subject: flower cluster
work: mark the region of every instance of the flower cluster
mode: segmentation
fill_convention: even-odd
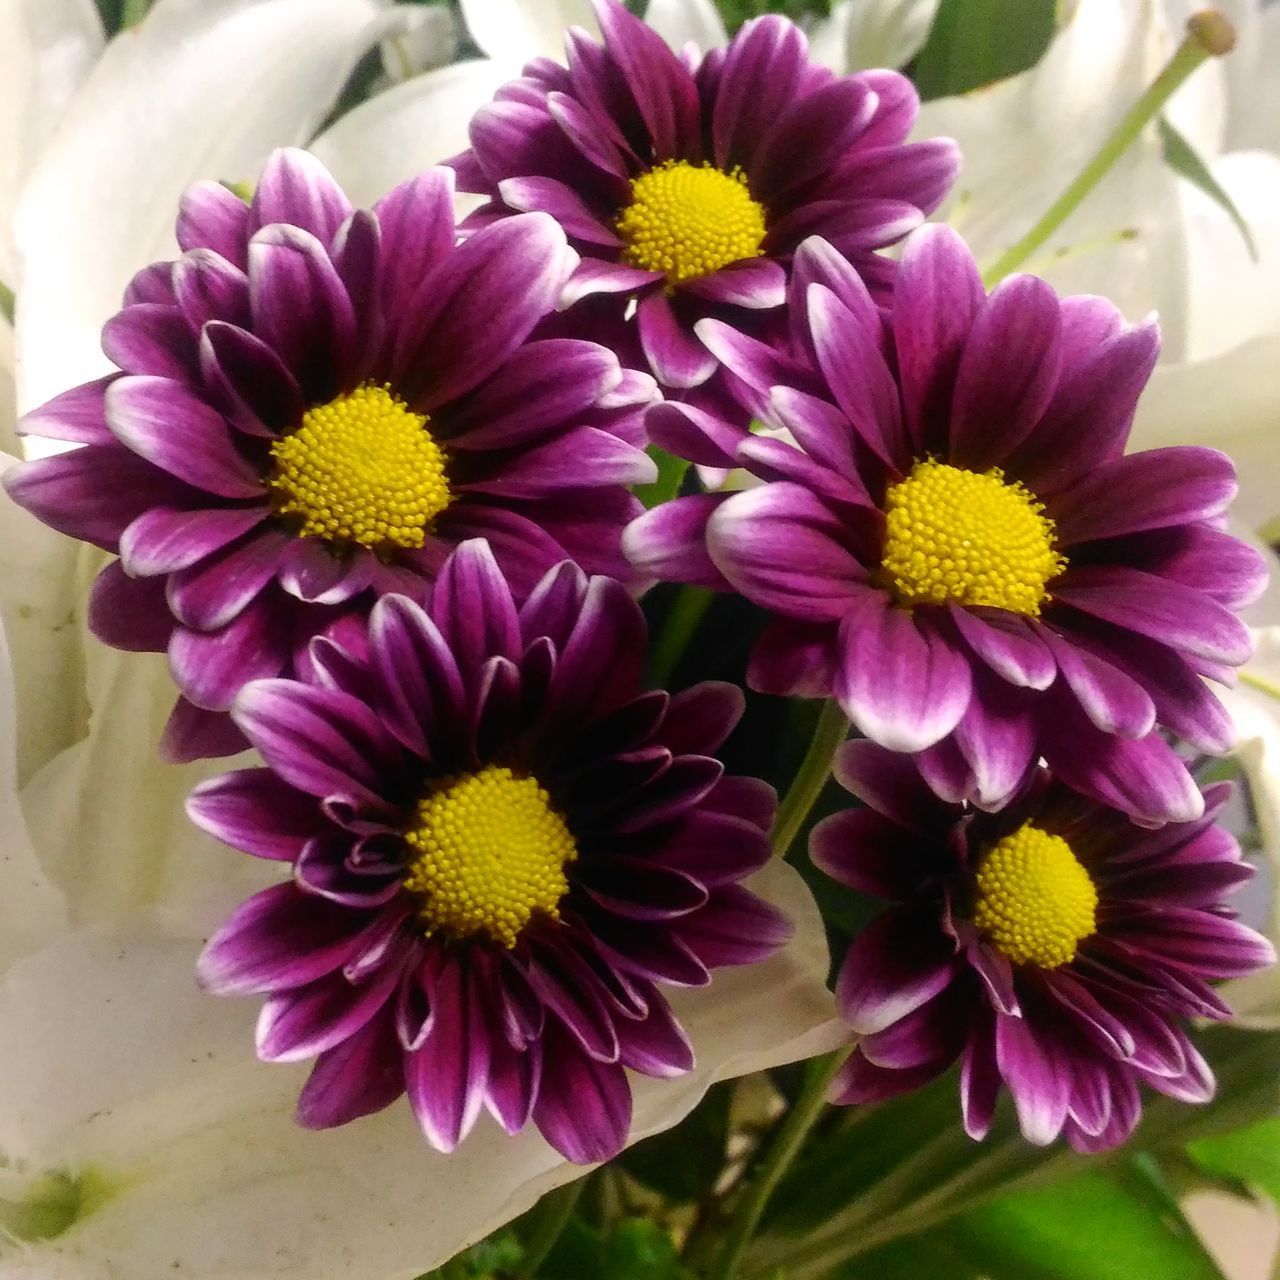
[[[176,761],[256,749],[263,762],[201,784],[188,802],[191,820],[238,851],[279,863],[288,877],[245,902],[207,944],[198,973],[211,992],[264,994],[256,1047],[265,1061],[315,1059],[297,1114],[306,1127],[339,1126],[406,1096],[428,1142],[453,1151],[486,1109],[509,1134],[533,1125],[563,1157],[587,1163],[616,1155],[631,1130],[630,1072],[669,1078],[691,1070],[695,1054],[666,989],[712,985],[715,969],[761,962],[787,944],[792,922],[749,886],[771,857],[775,760],[756,749],[747,776],[728,775],[719,755],[748,702],[737,684],[651,689],[648,628],[637,599],[656,580],[735,594],[756,631],[744,682],[752,692],[831,700],[862,737],[835,753],[838,780],[863,803],[813,828],[812,862],[848,886],[896,902],[851,943],[835,1002],[860,1041],[837,1085],[838,1102],[873,1101],[933,1079],[958,1058],[966,1130],[985,1135],[1003,1081],[1030,1140],[1097,1149],[1125,1140],[1139,1118],[1139,1084],[1194,1102],[1213,1082],[1182,1024],[1228,1012],[1209,984],[1268,964],[1271,951],[1222,902],[1249,874],[1179,750],[1225,751],[1232,725],[1205,680],[1228,682],[1251,648],[1237,611],[1263,588],[1262,560],[1222,527],[1236,481],[1225,455],[1190,446],[1126,455],[1129,426],[1159,349],[1154,321],[1130,326],[1104,298],[1059,296],[1033,275],[1010,276],[988,292],[962,239],[924,221],[955,178],[957,151],[945,138],[907,143],[918,101],[908,80],[887,70],[841,77],[809,60],[802,32],[778,16],[749,21],[724,50],[678,56],[616,0],[595,0],[603,43],[572,31],[565,66],[539,58],[473,118],[470,149],[357,211],[316,159],[298,150],[271,156],[250,202],[211,182],[192,189],[178,211],[179,258],[141,271],[102,336],[116,371],[28,414],[22,430],[76,446],[7,473],[8,493],[51,526],[111,553],[89,603],[92,631],[118,649],[167,652],[179,696],[161,746]],[[646,511],[635,489],[657,476],[656,455],[684,487]],[[454,183],[485,201],[457,224]]]

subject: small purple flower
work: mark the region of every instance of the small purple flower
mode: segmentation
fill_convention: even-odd
[[[635,445],[635,410],[657,395],[650,376],[622,370],[613,354],[596,343],[538,335],[578,259],[553,221],[541,214],[516,218],[456,242],[452,170],[434,169],[396,189],[369,211],[355,211],[322,166],[304,151],[279,151],[269,160],[250,206],[216,183],[199,184],[184,196],[176,229],[183,256],[142,270],[103,333],[104,351],[123,371],[75,388],[26,417],[23,432],[79,443],[81,448],[13,469],[4,477],[11,496],[53,527],[120,555],[96,580],[89,623],[101,640],[127,650],[166,650],[182,694],[166,731],[165,752],[176,760],[229,753],[244,745],[225,713],[244,681],[303,671],[310,636],[364,613],[384,591],[418,593],[461,539],[486,537],[516,590],[527,592],[550,567],[570,557],[592,572],[627,575],[618,544],[624,524],[642,508],[624,486],[652,476],[652,465]]]
[[[1041,769],[1007,810],[991,815],[947,803],[930,792],[908,758],[864,741],[845,744],[838,759],[836,778],[870,808],[840,811],[815,827],[809,847],[815,863],[841,883],[895,903],[854,939],[837,983],[841,1013],[861,1039],[834,1088],[839,1103],[875,1102],[921,1086],[961,1059],[960,1089],[965,1129],[975,1140],[986,1136],[1001,1085],[1008,1086],[1026,1139],[1044,1145],[1063,1134],[1078,1151],[1101,1151],[1126,1140],[1139,1119],[1142,1083],[1183,1102],[1206,1102],[1213,1094],[1214,1078],[1182,1026],[1190,1018],[1225,1019],[1231,1012],[1208,983],[1251,973],[1275,961],[1270,942],[1236,921],[1222,900],[1252,875],[1233,837],[1212,822],[1231,791],[1227,783],[1208,788],[1204,816],[1152,832],[1134,826],[1122,814],[1081,797]]]
[[[806,237],[819,233],[851,256],[869,278],[888,279],[893,263],[874,252],[899,240],[941,202],[958,169],[958,151],[948,139],[906,144],[919,104],[909,80],[888,70],[841,77],[808,59],[806,38],[794,24],[773,14],[746,23],[726,49],[676,56],[655,32],[613,0],[594,0],[604,44],[575,29],[566,36],[567,68],[542,58],[531,63],[471,122],[471,149],[453,160],[462,188],[490,197],[470,221],[480,226],[518,211],[545,210],[559,221],[582,258],[565,294],[564,304],[596,292],[639,301],[637,317],[645,352],[660,381],[674,387],[696,386],[712,375],[717,359],[692,333],[693,322],[708,315],[737,316],[782,305],[790,255]]]
[[[864,735],[892,749],[919,754],[924,776],[942,797],[997,809],[1043,756],[1065,783],[1148,824],[1195,818],[1203,801],[1181,760],[1156,729],[1158,725],[1209,753],[1231,745],[1231,720],[1201,677],[1227,682],[1251,651],[1248,632],[1233,611],[1257,596],[1266,578],[1262,557],[1220,527],[1236,486],[1230,459],[1212,449],[1183,447],[1123,455],[1135,406],[1158,352],[1155,323],[1129,326],[1102,297],[1059,297],[1039,278],[1012,276],[987,296],[964,242],[946,228],[931,225],[907,241],[888,310],[878,307],[851,265],[821,240],[810,241],[796,257],[787,343],[766,345],[712,319],[699,326],[701,334],[749,394],[736,424],[689,404],[651,408],[646,422],[654,442],[700,465],[745,467],[761,484],[742,493],[690,495],[648,513],[629,529],[623,542],[639,569],[652,576],[735,590],[773,614],[753,653],[749,682],[765,692],[835,697]],[[751,435],[742,428],[753,412],[792,439]]]
[[[519,609],[486,543],[463,543],[440,570],[425,609],[398,594],[382,597],[361,630],[311,643],[317,686],[278,679],[253,682],[240,693],[232,715],[269,766],[232,773],[198,787],[187,808],[200,827],[246,853],[291,864],[293,878],[246,901],[211,940],[200,962],[200,980],[215,993],[267,993],[258,1028],[258,1056],[269,1061],[317,1058],[300,1100],[299,1122],[316,1128],[337,1125],[386,1106],[404,1091],[430,1144],[450,1151],[466,1136],[483,1105],[512,1134],[531,1122],[566,1157],[584,1163],[612,1157],[628,1135],[631,1101],[626,1069],[664,1078],[691,1068],[692,1048],[659,987],[706,985],[712,968],[762,961],[790,936],[787,921],[738,883],[768,862],[774,791],[758,779],[726,776],[714,754],[742,714],[741,690],[709,682],[672,696],[643,687],[646,632],[640,609],[621,584],[566,563],[549,572]]]

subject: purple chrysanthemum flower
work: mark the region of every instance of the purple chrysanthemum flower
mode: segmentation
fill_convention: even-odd
[[[1118,812],[1082,798],[1042,769],[1004,812],[987,814],[941,801],[924,783],[908,758],[864,741],[845,744],[837,761],[837,779],[870,808],[840,811],[815,827],[809,848],[816,863],[844,885],[896,902],[854,940],[838,980],[837,999],[844,1018],[862,1038],[835,1086],[836,1102],[877,1101],[921,1086],[961,1059],[960,1089],[965,1128],[976,1140],[986,1136],[1001,1085],[1008,1086],[1027,1140],[1042,1145],[1062,1134],[1080,1151],[1099,1151],[1125,1141],[1139,1119],[1142,1083],[1183,1102],[1203,1102],[1213,1095],[1214,1078],[1181,1024],[1194,1017],[1225,1019],[1231,1013],[1208,983],[1255,971],[1275,961],[1270,942],[1238,922],[1221,901],[1252,875],[1233,837],[1212,822],[1231,790],[1225,783],[1207,789],[1205,816],[1153,832],[1136,827]]]
[[[26,417],[23,431],[84,446],[6,472],[8,492],[49,525],[119,554],[94,585],[89,625],[106,643],[131,650],[166,650],[182,694],[166,733],[165,751],[173,758],[225,754],[244,745],[224,713],[245,680],[294,673],[311,636],[367,609],[383,591],[418,592],[461,539],[485,536],[517,591],[527,591],[552,566],[569,557],[593,572],[625,576],[620,530],[642,508],[624,486],[652,475],[652,465],[633,443],[635,408],[657,395],[651,377],[620,369],[616,356],[596,343],[538,336],[577,260],[554,221],[542,214],[513,219],[456,243],[451,170],[434,169],[392,191],[370,211],[355,211],[319,162],[304,152],[285,150],[270,158],[250,206],[216,183],[198,184],[183,199],[177,229],[182,258],[141,271],[103,333],[103,349],[122,371],[71,390]]]
[[[481,224],[521,211],[545,210],[559,221],[582,258],[565,294],[565,304],[596,291],[639,301],[637,324],[652,369],[667,386],[693,387],[711,376],[717,361],[691,330],[695,320],[710,315],[732,316],[782,305],[790,255],[806,237],[819,233],[853,257],[868,277],[886,278],[893,265],[874,251],[898,241],[940,203],[958,170],[958,151],[949,139],[906,144],[919,102],[910,81],[888,70],[841,77],[808,59],[806,38],[794,24],[775,15],[747,22],[726,49],[678,58],[655,32],[613,0],[594,0],[604,44],[575,29],[566,38],[568,68],[540,58],[472,120],[471,149],[453,160],[462,188],[490,196],[471,221]]]
[[[1266,574],[1261,556],[1220,528],[1236,486],[1230,459],[1208,448],[1177,447],[1123,456],[1134,408],[1158,352],[1155,323],[1128,326],[1105,298],[1058,296],[1039,278],[1014,276],[986,296],[969,252],[954,232],[932,225],[907,241],[889,309],[879,309],[851,266],[822,241],[809,242],[796,257],[788,345],[767,346],[713,319],[699,326],[705,339],[752,394],[739,423],[726,423],[693,406],[670,404],[649,410],[648,427],[654,441],[697,464],[745,467],[761,484],[741,493],[692,495],[651,511],[629,529],[623,543],[639,567],[653,576],[736,590],[774,614],[753,653],[749,682],[766,692],[834,696],[862,733],[892,749],[919,753],[923,773],[942,797],[998,808],[1043,756],[1065,783],[1146,823],[1195,818],[1203,801],[1181,760],[1154,726],[1159,725],[1208,752],[1226,751],[1233,739],[1229,716],[1200,677],[1227,682],[1250,651],[1249,633],[1233,612],[1260,592]],[[742,425],[753,410],[795,440],[750,435]]]
[[[375,604],[365,630],[311,642],[317,686],[279,679],[253,682],[240,693],[232,714],[269,766],[228,774],[196,789],[188,812],[203,829],[249,854],[292,863],[293,878],[248,900],[211,940],[200,962],[201,981],[216,993],[267,992],[258,1028],[258,1054],[269,1061],[318,1057],[300,1100],[299,1120],[312,1127],[334,1126],[384,1107],[405,1091],[429,1142],[449,1151],[467,1134],[483,1104],[510,1133],[531,1122],[569,1159],[592,1162],[615,1155],[628,1133],[631,1100],[626,1068],[654,1076],[677,1076],[692,1067],[692,1048],[659,987],[705,985],[716,966],[753,963],[773,953],[790,933],[785,919],[738,883],[767,862],[775,795],[761,780],[727,776],[714,754],[742,714],[743,696],[733,685],[701,684],[672,697],[643,687],[646,635],[641,611],[622,585],[566,563],[549,572],[519,609],[485,542],[461,546],[441,569],[425,609],[396,594]]]

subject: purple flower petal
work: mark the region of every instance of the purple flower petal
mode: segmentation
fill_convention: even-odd
[[[880,1032],[942,991],[953,981],[956,970],[955,944],[939,930],[936,921],[918,910],[890,908],[854,937],[837,980],[836,996],[842,1017],[859,1036]]]
[[[252,435],[271,437],[280,434],[301,422],[305,407],[298,383],[275,352],[262,339],[239,328],[218,322],[212,322],[205,326],[201,339],[200,362],[204,378],[226,406],[229,421],[238,429]]]
[[[543,1040],[543,1075],[532,1117],[545,1140],[565,1158],[583,1165],[609,1159],[622,1150],[631,1124],[631,1094],[623,1066],[600,1063],[585,1055],[566,1034],[549,1029]]]
[[[851,741],[843,744],[837,752],[833,772],[840,785],[876,812],[911,832],[929,832],[946,829],[959,817],[958,811],[940,801],[924,782],[911,758],[868,741]]]
[[[1069,1084],[1062,1067],[1038,1040],[1035,1032],[1021,1017],[997,1016],[995,1037],[997,1066],[1013,1098],[1023,1136],[1034,1145],[1043,1146],[1053,1141],[1060,1133],[1065,1120],[1069,1098]]]
[[[1047,689],[1056,678],[1057,668],[1053,654],[1041,634],[1040,628],[1027,619],[1003,610],[966,608],[952,604],[949,609],[952,619],[965,642],[994,672],[1014,686],[1039,690]]]
[[[180,202],[176,233],[179,246],[185,251],[200,248],[211,249],[243,271],[247,264],[246,247],[249,236],[250,206],[221,183],[206,181],[197,183],[186,190]]]
[[[763,310],[782,306],[786,298],[786,274],[781,265],[767,258],[741,259],[706,275],[684,282],[682,287],[688,292],[714,303]]]
[[[301,1091],[297,1111],[297,1122],[306,1128],[317,1129],[335,1127],[383,1109],[398,1098],[404,1091],[404,1077],[401,1052],[389,1008],[385,1008],[343,1043],[321,1054]]]
[[[185,698],[179,696],[166,723],[159,748],[160,757],[168,763],[181,764],[201,759],[222,757],[239,753],[249,746],[247,739],[225,712],[216,712],[197,707]]]
[[[184,383],[195,383],[198,370],[197,341],[189,324],[177,307],[165,304],[138,304],[128,306],[107,320],[102,331],[102,352],[125,373],[158,376]]]
[[[974,794],[970,797],[979,808],[990,810],[1003,806],[1035,767],[1038,757],[1040,726],[1037,710],[1031,700],[989,679],[977,685],[968,708],[955,731],[955,744],[972,770]]]
[[[619,251],[623,243],[611,227],[602,222],[600,218],[572,188],[555,179],[536,176],[506,178],[497,185],[501,198],[510,208],[525,212],[543,211],[549,214],[562,226],[569,237]]]
[[[213,632],[201,632],[178,626],[173,629],[168,646],[170,669],[184,696],[197,705],[212,710],[227,711],[238,692],[249,680],[279,676],[288,666],[292,640],[287,618],[281,618],[279,610],[259,601],[247,607],[227,625]]]
[[[735,494],[716,509],[707,526],[707,543],[710,556],[726,579],[749,600],[771,611],[809,621],[839,620],[866,593],[866,570],[844,544],[844,525],[828,505],[807,489],[791,483],[776,483]]]
[[[647,271],[599,258],[586,257],[579,262],[563,288],[559,301],[560,308],[569,308],[584,298],[594,294],[636,293],[662,281],[663,273]]]
[[[695,1053],[689,1038],[665,1001],[660,997],[654,997],[646,1017],[640,1021],[624,1021],[619,1024],[621,1047],[620,1060],[624,1066],[648,1076],[660,1078],[674,1078],[687,1073],[695,1064]]]
[[[756,963],[776,953],[792,937],[793,929],[789,921],[770,905],[737,884],[716,889],[705,907],[674,922],[675,937],[703,964],[711,968]]]
[[[956,727],[969,704],[972,686],[971,668],[961,653],[935,628],[915,613],[893,607],[882,593],[867,589],[840,624],[841,663],[836,675],[836,695],[851,720],[872,740],[897,751],[920,751],[943,738]]]
[[[1035,276],[1019,275],[1003,280],[978,311],[964,344],[957,371],[951,411],[948,462],[977,472],[1000,464],[1015,445],[1029,434],[1049,406],[1061,367],[1061,325],[1058,300],[1051,287]]]
[[[254,600],[276,573],[284,549],[291,541],[290,536],[282,530],[268,526],[252,533],[239,542],[187,569],[177,571],[168,580],[167,597],[169,605],[178,621],[197,630],[216,630],[226,625]]]
[[[233,542],[262,523],[269,513],[265,504],[261,506],[194,510],[180,510],[164,507],[151,508],[131,523],[121,536],[120,551],[122,562],[130,574],[141,576],[165,574],[189,567]]]
[[[646,357],[659,381],[669,386],[683,388],[697,386],[708,379],[716,368],[716,357],[699,339],[681,323],[666,296],[660,292],[651,292],[640,300],[637,316],[639,333]]]
[[[193,790],[186,803],[186,814],[199,828],[228,845],[257,857],[281,861],[292,861],[300,854],[304,845],[316,832],[320,819],[313,799],[280,782],[268,768],[254,768],[236,771],[203,782]]]
[[[907,900],[938,860],[939,850],[916,838],[899,824],[870,809],[846,809],[825,818],[813,828],[809,841],[809,854],[814,864],[837,881],[866,894],[895,901]]]
[[[384,315],[394,317],[406,315],[410,311],[418,284],[433,268],[444,260],[455,243],[454,176],[451,170],[436,166],[399,185],[377,202],[373,208],[379,224],[384,262],[394,265],[394,269],[383,271],[381,305]]]
[[[206,322],[217,320],[243,326],[249,322],[248,282],[245,273],[211,250],[198,249],[186,253],[172,268],[172,285],[176,303],[194,331],[199,332]]]
[[[166,604],[163,581],[152,579],[139,580],[128,576],[119,561],[113,561],[102,570],[94,581],[89,602],[88,619],[90,631],[105,644],[130,652],[163,652],[167,647],[174,622]]]
[[[279,148],[269,157],[256,186],[251,211],[251,226],[254,232],[269,224],[288,224],[303,229],[327,246],[352,210],[351,204],[321,162],[308,152],[297,148]]]
[[[1093,723],[1103,732],[1127,738],[1143,738],[1153,729],[1156,718],[1155,706],[1141,684],[1116,666],[1089,652],[1056,633],[1051,627],[1044,627],[1041,634],[1052,651],[1061,676]]]
[[[275,995],[264,1004],[257,1023],[256,1042],[259,1059],[269,1062],[287,1062],[305,1060],[339,1045],[358,1032],[383,1009],[399,981],[399,973],[389,966],[364,985],[354,986],[340,974],[329,974],[302,988]]]
[[[119,375],[111,375],[71,388],[23,416],[17,426],[17,434],[89,444],[108,444],[113,438],[106,422],[104,402],[107,390]]]

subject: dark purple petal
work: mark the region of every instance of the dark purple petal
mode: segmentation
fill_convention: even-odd
[[[301,988],[274,995],[264,1004],[257,1023],[256,1040],[259,1059],[267,1062],[304,1060],[335,1047],[359,1032],[374,1016],[381,1012],[401,979],[396,969],[390,967],[378,972],[369,982],[354,986],[341,974],[329,974]]]
[[[268,768],[255,768],[236,771],[203,782],[193,790],[186,803],[186,815],[202,830],[232,847],[261,858],[290,861],[298,856],[306,842],[315,834],[322,820],[313,799],[278,780]]]
[[[833,814],[819,822],[812,830],[809,841],[809,853],[814,864],[836,880],[863,893],[896,901],[905,901],[915,892],[922,878],[940,867],[940,845],[921,837],[871,809],[850,809]]]
[[[675,937],[700,961],[709,968],[756,963],[774,954],[792,937],[792,924],[772,906],[738,885],[727,885],[714,890],[707,906],[672,923]]]
[[[979,310],[965,341],[957,370],[950,420],[950,446],[947,461],[976,472],[1001,463],[1015,445],[1029,434],[1049,405],[1061,366],[1061,326],[1058,300],[1051,287],[1036,277],[1020,274],[1002,281]]]
[[[958,820],[960,812],[940,801],[924,782],[910,757],[867,741],[845,742],[837,751],[833,772],[840,785],[872,809],[911,832],[932,832],[944,830]]]
[[[972,795],[968,797],[980,808],[990,810],[1003,806],[1035,767],[1039,752],[1040,723],[1034,701],[987,678],[978,682],[972,699],[954,734],[954,742],[972,772]]]
[[[694,1049],[685,1031],[664,1000],[655,994],[651,1001],[647,1017],[640,1021],[624,1021],[619,1023],[621,1046],[620,1060],[623,1065],[650,1077],[673,1078],[685,1074],[695,1066]]]
[[[549,214],[562,226],[569,237],[620,251],[622,242],[614,230],[600,219],[597,213],[571,187],[555,179],[536,176],[522,176],[504,179],[497,185],[501,199],[510,208],[523,212],[543,211]]]
[[[281,562],[282,554],[292,539],[283,530],[269,526],[255,531],[240,541],[187,569],[176,572],[168,579],[167,596],[169,605],[179,622],[198,630],[216,630],[226,625],[254,600],[275,574]]]
[[[708,553],[726,579],[749,600],[773,612],[808,621],[837,621],[868,592],[866,571],[845,544],[845,526],[829,505],[805,488],[786,482],[766,485],[733,495],[715,510],[707,526]]]
[[[65,391],[22,417],[17,424],[18,434],[90,444],[109,444],[113,438],[106,422],[104,402],[106,391],[119,375],[113,374],[100,379],[82,384]]]
[[[296,148],[279,148],[270,155],[256,186],[251,211],[251,224],[254,231],[272,223],[286,223],[309,232],[325,245],[329,244],[340,226],[352,212],[352,206],[322,163],[309,152]]]
[[[1070,1094],[1070,1083],[1063,1065],[1056,1061],[1050,1049],[1040,1043],[1035,1031],[1023,1018],[1001,1015],[996,1018],[996,1057],[998,1069],[1013,1097],[1023,1135],[1031,1144],[1043,1146],[1053,1141],[1059,1134],[1065,1121]]]
[[[436,166],[399,185],[377,202],[373,208],[379,224],[384,262],[395,266],[381,273],[381,306],[386,317],[400,317],[408,312],[418,284],[452,249],[456,237],[454,207],[454,176],[452,170]]]
[[[229,709],[237,693],[250,680],[280,676],[288,664],[291,642],[288,620],[269,604],[259,601],[247,607],[234,619],[216,631],[200,632],[179,626],[174,628],[168,646],[170,668],[176,683],[190,701],[207,709],[224,711]]]
[[[735,685],[719,681],[705,681],[672,696],[662,724],[661,740],[675,754],[712,754],[724,743],[741,719],[747,703],[742,690]]]
[[[831,1088],[830,1099],[836,1105],[874,1104],[916,1089],[927,1083],[939,1074],[945,1065],[931,1063],[905,1070],[881,1067],[869,1062],[860,1049],[856,1049],[842,1066]]]
[[[699,494],[678,498],[659,505],[628,525],[623,533],[622,548],[630,561],[643,576],[664,581],[683,582],[713,590],[729,590],[729,584],[711,558],[706,545],[707,524],[726,498],[725,494]]]
[[[113,561],[102,570],[94,581],[89,601],[88,620],[90,631],[107,645],[132,652],[163,652],[167,647],[174,622],[166,604],[163,580],[130,578],[119,561]]]
[[[297,1122],[306,1128],[317,1129],[335,1127],[380,1110],[394,1102],[404,1091],[402,1056],[389,1005],[344,1042],[320,1055],[301,1091],[297,1111]]]
[[[856,935],[841,967],[835,994],[842,1017],[860,1036],[880,1032],[942,991],[954,980],[956,969],[955,943],[940,930],[935,916],[919,909],[891,908]]]
[[[238,196],[221,183],[206,181],[188,187],[180,202],[176,231],[179,246],[185,251],[201,248],[211,249],[242,270],[247,266],[247,242],[251,233],[249,223],[250,207]]]
[[[669,386],[681,388],[694,387],[706,381],[716,369],[716,357],[692,330],[683,324],[663,292],[650,292],[641,299],[637,313],[638,330],[645,354],[658,380]]]
[[[871,739],[896,751],[920,751],[944,738],[960,721],[970,701],[973,680],[967,660],[940,631],[921,618],[919,611],[912,613],[894,607],[882,593],[868,589],[840,623],[841,658],[835,681],[836,696],[852,721]]]
[[[175,300],[194,331],[198,332],[210,320],[219,320],[238,325],[247,325],[249,312],[247,279],[244,272],[211,250],[197,249],[186,253],[172,268],[172,283]]]
[[[684,282],[683,287],[687,292],[715,303],[761,310],[782,306],[786,298],[786,274],[780,263],[764,258],[739,260],[706,275]]]
[[[583,1165],[609,1159],[620,1151],[626,1140],[631,1122],[631,1092],[622,1065],[604,1064],[584,1054],[570,1037],[549,1027],[543,1041],[543,1076],[531,1117],[546,1141],[567,1159]]]
[[[206,758],[215,758],[236,754],[248,748],[248,741],[226,712],[211,711],[197,707],[185,698],[179,696],[165,725],[159,748],[160,757],[168,763],[179,764]]]
[[[187,383],[194,382],[198,368],[197,343],[190,325],[176,306],[161,304],[137,304],[126,307],[107,320],[102,331],[102,352],[126,373],[159,376]]]
[[[1062,678],[1092,722],[1103,732],[1129,738],[1143,738],[1153,729],[1156,717],[1155,707],[1150,697],[1138,682],[1116,666],[1072,643],[1070,639],[1059,635],[1050,627],[1044,627],[1041,634],[1051,650]]]
[[[169,573],[186,568],[215,553],[255,528],[267,518],[269,511],[264,503],[260,506],[188,510],[158,507],[146,511],[130,524],[119,539],[121,560],[129,573],[143,577]]]
[[[1038,690],[1048,689],[1056,677],[1057,667],[1052,654],[1038,626],[1026,618],[1002,610],[988,609],[971,609],[953,605],[950,609],[951,616],[965,642],[992,670],[1013,685]]]
[[[200,347],[200,362],[205,381],[216,391],[234,427],[251,435],[272,437],[300,424],[305,406],[297,381],[278,356],[262,339],[237,327],[212,321],[203,330]]]

